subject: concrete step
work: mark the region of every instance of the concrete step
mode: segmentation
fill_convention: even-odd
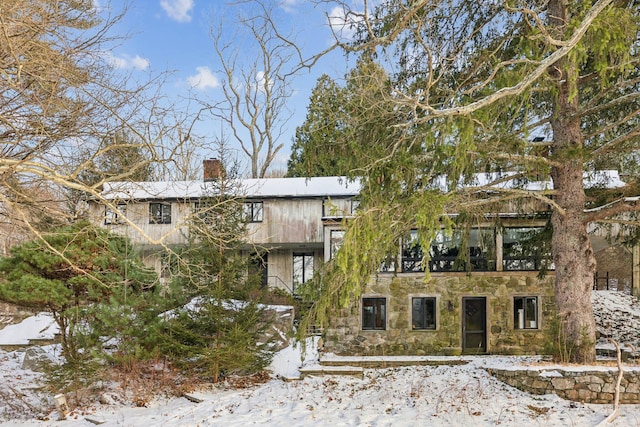
[[[316,366],[304,367],[299,369],[300,375],[300,379],[303,379],[308,376],[322,376],[333,375],[354,376],[362,379],[364,370],[362,367],[352,366],[330,366],[314,365]]]
[[[453,366],[466,364],[469,362],[459,357],[436,356],[414,357],[405,357],[401,356],[395,357],[391,356],[383,357],[368,356],[362,357],[336,356],[329,358],[321,358],[319,362],[320,366],[331,367],[346,366],[366,368],[384,368],[410,366]]]

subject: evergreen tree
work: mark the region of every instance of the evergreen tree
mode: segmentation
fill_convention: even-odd
[[[184,296],[186,304],[167,315],[165,349],[164,353],[179,366],[218,382],[224,375],[254,373],[262,370],[270,361],[273,353],[269,340],[265,338],[265,331],[269,324],[265,311],[258,303],[256,296],[260,287],[260,278],[254,275],[248,275],[248,258],[241,251],[245,242],[246,232],[244,204],[236,181],[227,170],[220,178],[206,183],[206,197],[200,199],[196,209],[189,222],[189,243],[180,255],[179,270],[172,287]]]
[[[85,221],[79,221],[44,234],[38,239],[21,244],[12,248],[10,257],[0,259],[0,270],[2,277],[0,284],[0,299],[40,311],[51,312],[59,328],[62,340],[62,354],[69,363],[78,361],[99,343],[86,341],[88,330],[101,337],[110,338],[112,334],[103,335],[108,328],[100,329],[101,324],[93,322],[89,313],[98,305],[111,301],[123,304],[128,300],[122,296],[129,294],[129,301],[134,301],[138,298],[148,298],[156,277],[154,273],[143,266],[142,262],[131,251],[131,243],[124,237],[112,235],[106,230],[96,227]]]
[[[370,165],[385,156],[390,144],[397,139],[393,125],[399,121],[398,112],[391,104],[385,101],[391,92],[391,83],[384,69],[373,61],[371,57],[366,55],[359,59],[355,67],[346,77],[346,86],[342,88],[326,75],[321,76],[312,92],[309,103],[307,116],[303,125],[297,128],[288,167],[287,175],[292,177],[333,176],[361,176]]]
[[[343,2],[347,17],[357,17],[357,38],[340,45],[352,53],[375,54],[385,68],[393,71],[391,91],[379,93],[383,99],[362,105],[361,121],[376,121],[376,105],[387,104],[389,111],[399,112],[392,140],[386,141],[385,154],[364,169],[361,214],[350,223],[331,275],[325,280],[326,292],[318,302],[320,312],[345,303],[358,294],[389,248],[385,243],[401,236],[409,227],[417,227],[426,250],[439,227],[451,227],[450,215],[462,213],[473,219],[519,201],[523,207],[540,201],[550,213],[552,253],[555,270],[555,291],[557,308],[572,362],[592,362],[595,357],[595,326],[590,299],[596,263],[586,226],[590,223],[622,221],[638,213],[638,204],[624,196],[638,194],[602,188],[598,198],[590,198],[582,179],[604,166],[633,163],[639,148],[640,105],[639,52],[640,8],[635,0],[487,2],[390,0],[364,15]],[[532,192],[523,184],[542,177],[551,179],[554,187]],[[473,178],[476,172],[491,172],[497,181],[481,187]],[[503,182],[506,172],[523,185],[514,188],[494,185]],[[376,139],[363,127],[359,146]],[[627,174],[626,181],[637,182],[637,176]]]

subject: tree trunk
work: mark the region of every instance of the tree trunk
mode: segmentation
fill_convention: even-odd
[[[589,363],[595,361],[595,323],[591,301],[591,292],[596,266],[596,261],[588,234],[584,211],[585,205],[585,196],[583,178],[583,161],[582,156],[583,138],[579,113],[578,70],[576,62],[570,55],[550,67],[550,75],[557,80],[555,108],[551,122],[553,134],[553,158],[555,165],[551,171],[553,181],[556,192],[554,199],[563,211],[556,209],[552,212],[551,221],[553,228],[552,248],[556,274],[555,279],[556,304],[561,325],[562,342],[566,346],[564,350],[570,361],[580,363]],[[565,0],[550,0],[548,8],[550,26],[562,37],[566,23],[571,19]]]

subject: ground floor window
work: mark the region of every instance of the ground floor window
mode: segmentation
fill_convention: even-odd
[[[412,300],[412,330],[436,330],[436,297],[414,297]]]
[[[386,330],[386,298],[363,298],[362,303],[362,330]]]
[[[525,297],[514,297],[514,325],[515,329],[538,329],[538,298],[527,296]]]
[[[314,253],[293,253],[293,279],[294,287],[301,284],[305,283],[313,277],[314,271]]]

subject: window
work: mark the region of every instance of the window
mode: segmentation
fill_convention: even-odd
[[[209,200],[201,200],[194,203],[193,206],[193,212],[195,216],[205,224],[210,225],[214,224],[215,221],[220,215],[219,211],[221,206],[217,206],[213,201]]]
[[[330,230],[330,259],[334,259],[335,255],[342,245],[344,238],[345,230]]]
[[[378,272],[383,273],[396,272],[397,260],[397,253],[395,254],[387,254],[382,261],[378,270]]]
[[[255,200],[251,202],[244,202],[244,213],[245,221],[250,222],[262,222],[264,214],[263,207],[263,201],[256,202]]]
[[[362,330],[386,330],[386,298],[362,298]]]
[[[296,286],[305,283],[313,277],[314,269],[314,253],[293,253],[293,277],[294,291]]]
[[[436,330],[436,297],[414,297],[412,300],[412,330]]]
[[[422,268],[423,252],[418,235],[417,230],[413,230],[403,239],[402,246],[402,272],[420,272],[425,270]]]
[[[505,228],[503,231],[503,269],[506,271],[534,271],[546,269],[550,270],[554,269],[550,249],[550,239],[546,237],[545,229],[542,227],[520,227],[516,228]]]
[[[171,204],[165,203],[149,203],[149,224],[171,224]]]
[[[126,204],[122,203],[118,203],[116,206],[116,210],[114,210],[109,207],[105,207],[105,225],[116,224],[122,224],[123,222],[122,217],[126,215]]]
[[[538,298],[528,296],[526,297],[514,297],[514,329],[538,329]]]
[[[460,230],[455,230],[452,235],[448,235],[443,231],[439,231],[431,243],[429,267],[431,271],[494,271],[496,267],[495,237],[493,229],[485,228],[473,228],[464,233]]]

